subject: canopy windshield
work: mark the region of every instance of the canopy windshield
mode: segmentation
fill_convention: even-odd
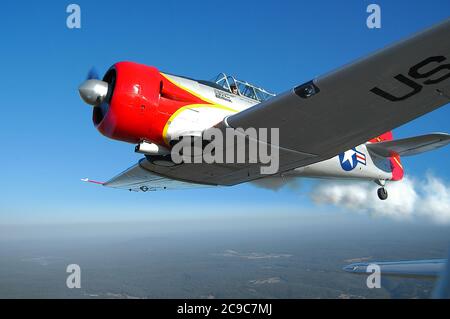
[[[234,76],[229,76],[224,73],[221,73],[212,81],[225,90],[237,95],[244,96],[251,99],[262,102],[276,95],[267,91],[262,88],[256,86],[249,83],[245,81],[239,80],[233,77]]]

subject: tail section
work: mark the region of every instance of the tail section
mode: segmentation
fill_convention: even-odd
[[[389,159],[392,173],[392,177],[391,180],[396,181],[398,181],[402,179],[404,174],[404,170],[402,165],[401,162],[400,155],[396,154],[390,154],[392,155],[386,157]],[[379,136],[374,138],[369,141],[371,143],[378,143],[382,142],[391,141],[393,140],[393,136],[392,131],[389,131]]]

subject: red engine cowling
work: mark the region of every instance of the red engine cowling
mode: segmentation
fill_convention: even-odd
[[[210,103],[180,87],[161,74],[157,68],[131,62],[119,62],[108,70],[103,79],[108,85],[108,91],[107,95],[101,104],[94,107],[93,121],[98,130],[104,135],[110,138],[136,144],[144,140],[161,145],[165,144],[163,133],[170,117],[180,108],[187,105],[197,103]]]
[[[104,135],[110,138],[131,143],[137,143],[143,139],[151,140],[156,142],[160,140],[160,133],[152,123],[156,115],[156,111],[160,100],[160,94],[162,83],[162,76],[156,68],[140,64],[129,62],[119,62],[110,68],[102,80],[107,82],[109,87],[106,101],[99,106],[94,108],[93,119],[96,128]]]

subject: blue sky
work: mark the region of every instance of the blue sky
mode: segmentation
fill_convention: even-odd
[[[77,90],[90,67],[95,66],[102,73],[115,62],[129,60],[155,66],[164,71],[206,80],[221,72],[227,72],[276,92],[281,92],[331,70],[393,42],[447,18],[450,11],[450,1],[413,2],[409,1],[371,1],[382,6],[382,29],[370,30],[365,26],[367,1],[235,1],[128,1],[76,1],[82,8],[82,30],[69,30],[66,26],[66,1],[3,1],[0,13],[1,42],[0,59],[1,146],[0,223],[136,220],[149,217],[227,214],[232,210],[244,213],[317,210],[306,195],[310,181],[304,182],[304,192],[281,191],[273,192],[246,185],[228,188],[137,194],[83,184],[79,179],[86,177],[106,181],[140,159],[132,145],[106,139],[94,129],[91,119],[91,108],[80,101]],[[447,182],[450,175],[448,161],[450,148],[403,160],[407,172],[420,179],[430,170]],[[395,130],[395,137],[405,137],[437,131],[449,131],[448,121],[450,110],[447,106]]]

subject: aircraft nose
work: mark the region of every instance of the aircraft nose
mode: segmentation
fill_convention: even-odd
[[[347,272],[353,272],[353,267],[352,265],[348,265],[344,267],[343,266],[343,270]]]
[[[354,263],[356,264],[351,264],[344,267],[343,268],[344,271],[352,273],[365,272],[365,265],[360,263]]]
[[[90,79],[81,84],[78,90],[81,98],[83,99],[85,103],[89,104],[94,106],[100,104],[105,98],[108,92],[108,83],[100,80]]]

